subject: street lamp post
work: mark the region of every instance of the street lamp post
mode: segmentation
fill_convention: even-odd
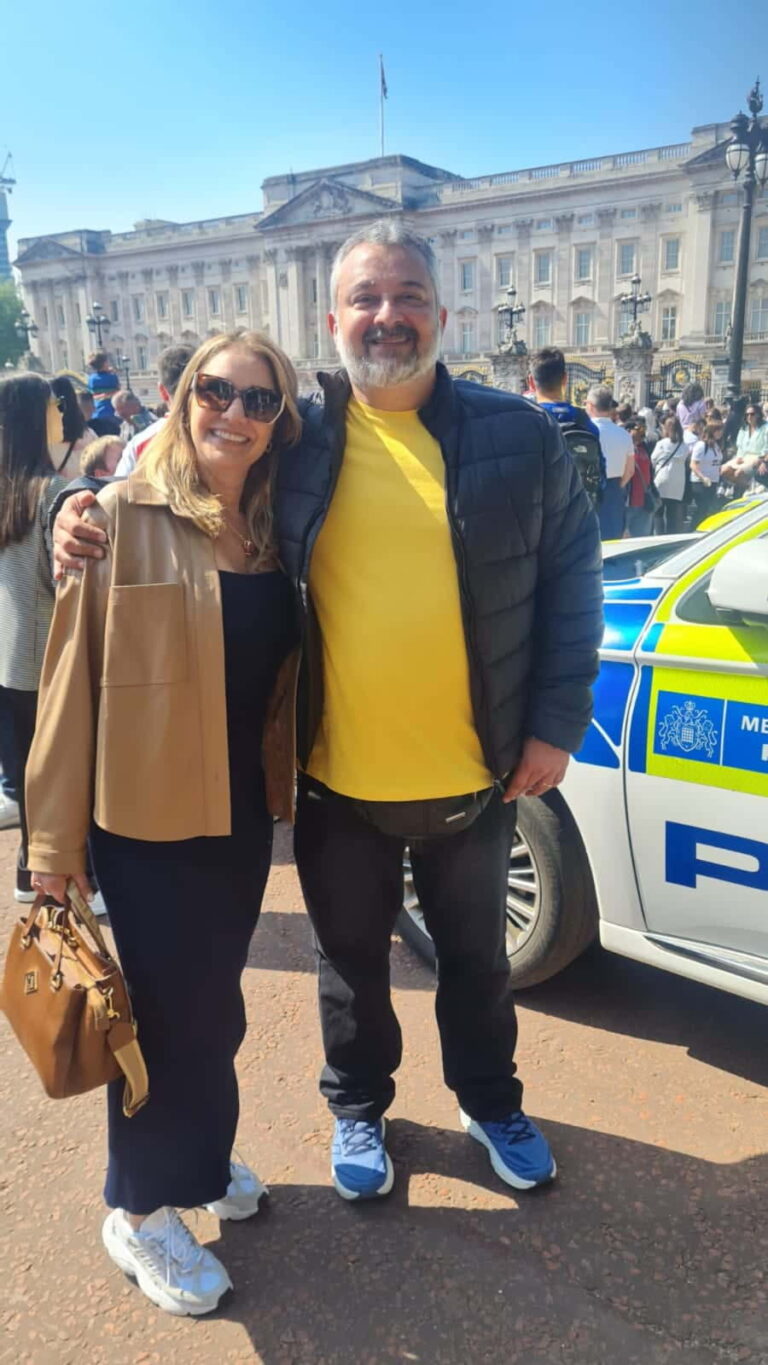
[[[647,292],[641,293],[642,280],[638,273],[631,278],[631,292],[626,292],[619,296],[619,302],[624,312],[632,315],[629,336],[637,337],[640,330],[638,319],[639,315],[646,312],[649,308],[653,297]]]
[[[125,385],[125,389],[130,391],[130,359],[127,355],[123,355],[118,358],[119,367],[123,370]]]
[[[506,292],[508,303],[499,305],[496,310],[500,318],[504,320],[506,331],[505,340],[501,349],[520,355],[526,354],[527,348],[524,340],[518,338],[516,330],[517,324],[522,321],[526,313],[526,305],[516,303],[517,292],[514,286],[510,285]]]
[[[742,206],[737,267],[734,294],[731,338],[729,352],[728,395],[733,399],[740,395],[752,217],[756,185],[765,185],[768,180],[768,136],[761,126],[759,116],[763,106],[759,78],[746,98],[752,119],[740,112],[731,122],[733,137],[726,148],[725,157],[727,165],[736,181],[743,175],[744,191]]]
[[[22,308],[16,321],[15,326],[15,330],[20,339],[23,339],[26,351],[30,352],[30,337],[35,338],[38,334],[39,330],[37,326],[26,309]]]
[[[97,337],[97,343],[100,350],[102,346],[102,332],[108,331],[110,326],[109,320],[106,316],[102,307],[97,301],[92,304],[92,312],[86,319],[86,323],[92,334],[95,333]]]

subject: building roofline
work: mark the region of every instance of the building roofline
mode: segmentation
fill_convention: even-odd
[[[416,170],[432,179],[441,179],[456,180],[462,178],[455,173],[439,168],[402,154],[393,154],[383,157],[370,158],[346,164],[305,170],[296,172],[292,171],[268,177],[262,183],[262,188],[284,182],[291,179],[303,179],[313,177],[317,179],[334,177],[363,169],[370,166],[389,167],[407,167]]]

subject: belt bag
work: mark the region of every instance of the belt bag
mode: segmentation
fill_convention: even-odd
[[[428,838],[443,837],[462,832],[470,827],[485,809],[496,791],[496,785],[480,791],[454,797],[411,801],[366,801],[350,797],[351,803],[359,814],[382,833],[410,841]]]
[[[111,955],[93,913],[70,880],[63,905],[48,904],[42,894],[13,928],[7,955],[0,1004],[20,1042],[38,1072],[46,1093],[53,1098],[63,1098],[91,1090],[125,1076],[123,1111],[130,1118],[148,1099],[147,1072],[138,1041],[127,989],[120,967]]]

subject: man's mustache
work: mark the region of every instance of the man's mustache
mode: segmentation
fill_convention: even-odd
[[[399,325],[391,329],[380,327],[373,327],[367,330],[363,339],[365,344],[369,344],[384,341],[390,341],[409,340],[413,342],[417,342],[417,334],[414,329],[403,325]]]

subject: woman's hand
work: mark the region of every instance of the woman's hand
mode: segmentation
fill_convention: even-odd
[[[67,883],[72,879],[85,900],[90,901],[93,896],[93,890],[85,873],[55,874],[37,873],[33,871],[31,875],[31,883],[34,890],[50,896],[60,904],[64,902]]]

